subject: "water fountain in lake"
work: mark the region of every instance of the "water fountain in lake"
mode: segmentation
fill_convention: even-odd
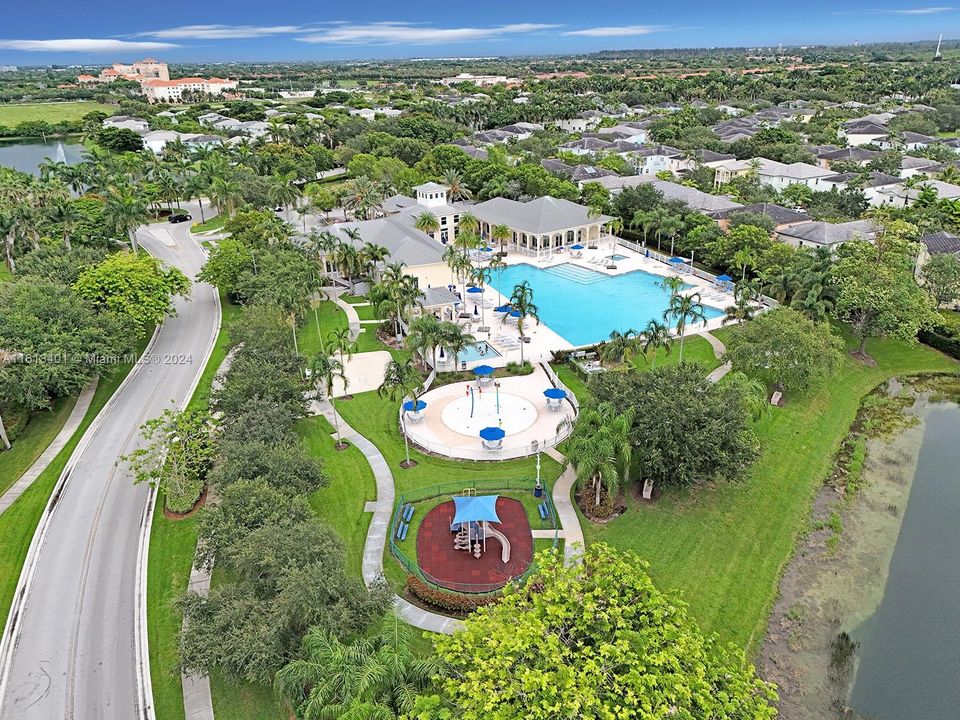
[[[66,163],[66,156],[64,148],[62,142],[58,142],[55,154],[54,160],[59,163]]]

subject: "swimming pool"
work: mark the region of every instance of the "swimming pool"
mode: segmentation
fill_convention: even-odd
[[[467,346],[465,350],[461,351],[458,356],[459,362],[469,362],[479,360],[496,358],[500,357],[500,353],[486,342],[478,342]]]
[[[662,316],[669,303],[669,293],[657,285],[661,278],[639,270],[612,276],[570,263],[566,263],[548,268],[540,268],[525,263],[509,266],[494,273],[490,284],[508,298],[514,286],[526,280],[533,287],[534,302],[538,307],[541,321],[574,346],[589,345],[608,339],[610,331],[617,330],[622,332],[632,328],[640,332],[651,319],[663,320]],[[716,308],[704,305],[704,312],[708,320],[722,316],[723,312]]]

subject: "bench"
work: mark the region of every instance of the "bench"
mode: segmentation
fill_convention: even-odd
[[[541,521],[545,521],[550,518],[551,512],[547,501],[545,500],[538,505],[538,509]]]
[[[408,504],[405,509],[403,513],[403,520],[408,524],[411,520],[415,511],[415,507],[411,504]]]
[[[396,531],[396,538],[401,541],[404,540],[407,534],[409,523],[408,523],[402,521],[398,523]]]

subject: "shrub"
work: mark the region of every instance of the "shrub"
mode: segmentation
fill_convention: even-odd
[[[514,361],[509,361],[506,366],[506,371],[509,375],[520,376],[528,375],[533,373],[533,365],[528,361],[526,361],[521,365]]]
[[[470,595],[435,588],[414,576],[407,576],[407,588],[415,596],[426,603],[445,611],[460,613],[469,613],[481,607],[495,603],[500,599],[501,592]]]

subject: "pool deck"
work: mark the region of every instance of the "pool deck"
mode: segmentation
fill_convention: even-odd
[[[618,245],[613,252],[626,258],[616,262],[616,269],[608,269],[602,264],[591,264],[591,260],[597,260],[612,255],[609,239],[602,239],[597,250],[583,250],[579,257],[567,251],[546,255],[540,258],[513,252],[503,259],[507,265],[526,264],[543,269],[567,263],[610,276],[616,276],[638,271],[661,277],[678,275],[671,266]],[[500,368],[509,362],[519,362],[521,358],[519,334],[514,320],[503,321],[492,312],[493,308],[506,302],[507,298],[488,284],[485,293],[485,323],[490,329],[489,333],[479,332],[478,328],[483,325],[480,318],[460,322],[480,341],[489,342],[501,356],[468,362],[467,369],[484,363]],[[527,321],[524,333],[531,339],[523,347],[523,359],[535,362],[549,362],[553,350],[577,348],[546,325]],[[681,274],[682,280],[692,287],[684,292],[688,294],[699,292],[704,304],[720,310],[732,304],[734,300],[731,293],[722,291],[708,281],[689,274]],[[687,328],[687,336],[721,328],[723,316]],[[452,358],[440,364],[440,370],[452,370]]]

